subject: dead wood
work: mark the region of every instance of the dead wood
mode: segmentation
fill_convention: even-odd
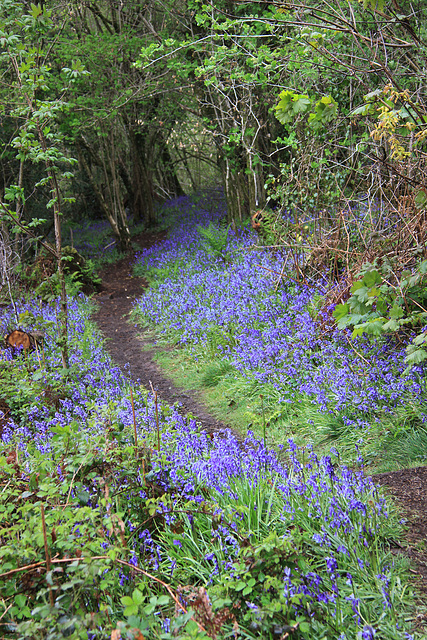
[[[17,349],[21,348],[26,351],[34,348],[36,344],[41,344],[46,336],[42,332],[33,330],[35,331],[28,332],[21,329],[15,329],[7,335],[5,337],[6,346],[13,349]]]

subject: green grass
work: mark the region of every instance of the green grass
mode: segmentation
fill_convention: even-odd
[[[266,441],[269,446],[276,447],[291,438],[300,446],[312,445],[320,455],[328,453],[332,445],[338,447],[343,461],[353,466],[357,462],[357,446],[364,459],[367,471],[371,473],[390,471],[405,467],[422,465],[427,463],[427,432],[418,422],[418,408],[411,405],[400,408],[399,417],[380,416],[369,429],[361,431],[347,425],[339,413],[323,412],[304,395],[296,396],[291,403],[280,402],[280,394],[272,385],[260,383],[254,379],[246,378],[225,360],[208,358],[202,349],[195,354],[194,348],[178,346],[165,342],[164,338],[158,336],[155,358],[166,377],[188,392],[194,393],[215,417],[243,434],[252,429],[257,437],[262,438],[264,419],[266,426]],[[149,335],[154,339],[156,334],[151,331]]]

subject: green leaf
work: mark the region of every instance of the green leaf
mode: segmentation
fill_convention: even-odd
[[[138,605],[142,604],[143,600],[144,602],[144,597],[142,593],[137,589],[134,589],[133,593],[132,594],[132,599],[135,604]]]
[[[414,198],[414,200],[415,206],[419,209],[424,209],[427,203],[427,192],[425,188],[421,188],[416,194]]]
[[[19,594],[14,597],[14,600],[17,605],[21,610],[25,605],[27,598],[24,594]]]
[[[376,306],[378,313],[382,316],[386,316],[388,309],[387,304],[383,299],[379,298],[377,301]]]
[[[242,581],[239,581],[236,586],[235,589],[237,591],[241,591],[246,588],[246,583]]]
[[[137,615],[138,613],[138,606],[136,605],[132,605],[127,607],[124,609],[124,615],[128,617],[133,615]]]
[[[368,93],[369,94],[364,95],[364,99],[367,101],[374,101],[382,95],[383,91],[382,89],[378,88],[373,91]]]
[[[353,293],[354,293],[360,289],[364,286],[362,281],[356,281],[352,286],[350,290],[352,294]]]
[[[333,317],[337,319],[338,320],[348,316],[349,312],[349,306],[346,302],[345,304],[340,304],[336,305],[334,310],[333,313]]]
[[[83,505],[87,505],[90,499],[90,493],[86,490],[82,490],[77,494],[77,498],[80,504]]]
[[[282,91],[279,96],[279,103],[275,106],[276,116],[279,121],[283,124],[287,124],[293,121],[298,114],[303,114],[307,112],[311,106],[311,101],[308,95],[303,94],[299,95],[289,90],[287,91]]]
[[[374,286],[376,284],[381,284],[382,282],[382,277],[380,273],[376,270],[371,270],[373,271],[368,271],[364,276],[362,280],[363,284],[367,287],[370,288]]]
[[[365,104],[358,107],[350,112],[350,116],[363,115],[367,115],[371,113],[373,108],[370,104]]]
[[[399,305],[395,304],[394,304],[390,312],[390,318],[395,320],[403,317],[404,315],[404,311]]]
[[[405,358],[405,362],[409,364],[417,364],[427,359],[427,351],[424,349],[420,348],[415,350],[411,353],[406,356]]]
[[[397,331],[400,327],[401,325],[396,320],[392,319],[388,321],[383,325],[383,331],[387,332],[388,331],[393,331],[391,332]]]
[[[308,122],[315,125],[323,125],[327,123],[337,116],[338,108],[338,103],[330,96],[324,96],[315,104],[314,113],[310,114]]]
[[[413,343],[418,346],[423,344],[427,342],[427,333],[425,332],[422,333],[414,338]]]
[[[30,13],[33,18],[36,19],[43,13],[42,8],[38,5],[31,3],[30,8]]]

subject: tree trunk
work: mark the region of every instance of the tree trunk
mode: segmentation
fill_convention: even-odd
[[[225,194],[227,205],[227,220],[234,228],[237,224],[241,224],[244,218],[249,215],[249,198],[247,177],[243,171],[238,171],[232,167],[229,158],[223,158],[220,163],[220,167],[222,174]]]
[[[154,201],[154,191],[151,177],[144,161],[145,151],[144,146],[143,135],[135,131],[130,125],[129,130],[129,139],[132,170],[132,182],[128,191],[129,198],[132,208],[135,220],[144,221],[147,226],[151,226],[155,222]]]
[[[171,156],[167,143],[163,141],[162,144],[162,148],[160,156],[160,167],[162,180],[165,191],[169,198],[179,197],[185,195],[185,193],[180,183],[175,170],[175,164]]]
[[[93,189],[95,195],[101,208],[108,220],[120,251],[129,251],[131,247],[130,235],[125,216],[123,204],[120,197],[120,193],[118,193],[117,176],[116,181],[112,186],[110,183],[111,176],[106,175],[107,183],[105,191],[105,196],[95,176],[91,166],[85,157],[84,152],[81,148],[78,148],[79,161],[82,168],[86,174]],[[85,142],[84,146],[91,154],[92,151]]]

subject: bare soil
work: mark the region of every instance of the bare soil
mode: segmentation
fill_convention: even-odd
[[[106,346],[115,363],[128,372],[134,381],[138,381],[148,389],[154,388],[159,398],[170,405],[179,404],[183,414],[191,414],[208,433],[232,429],[211,415],[203,405],[198,391],[179,388],[165,374],[156,363],[154,357],[156,347],[144,331],[130,322],[129,315],[136,299],[148,285],[144,278],[131,276],[135,258],[134,254],[130,254],[117,263],[105,267],[101,274],[102,282],[99,293],[92,299],[98,303],[98,310],[93,317],[107,341]],[[165,234],[141,234],[132,240],[142,249],[151,246],[162,238]]]
[[[210,414],[202,402],[197,390],[185,390],[176,386],[159,367],[154,360],[156,347],[150,340],[149,335],[129,321],[129,315],[136,299],[148,285],[144,278],[132,277],[132,269],[135,258],[133,252],[115,264],[106,266],[101,274],[102,280],[101,291],[93,298],[98,304],[98,309],[93,318],[107,340],[107,348],[116,364],[129,373],[132,379],[141,383],[149,390],[152,384],[160,399],[169,404],[179,404],[183,413],[192,415],[200,423],[201,427],[210,433],[231,428]],[[392,550],[395,555],[403,553],[413,561],[412,575],[421,595],[420,604],[427,605],[427,467],[418,467],[374,475],[373,479],[375,483],[384,487],[396,500],[408,527],[404,546],[395,545]],[[152,245],[162,239],[164,234],[144,233],[133,239],[141,249]],[[417,617],[420,625],[427,619],[421,612]]]

